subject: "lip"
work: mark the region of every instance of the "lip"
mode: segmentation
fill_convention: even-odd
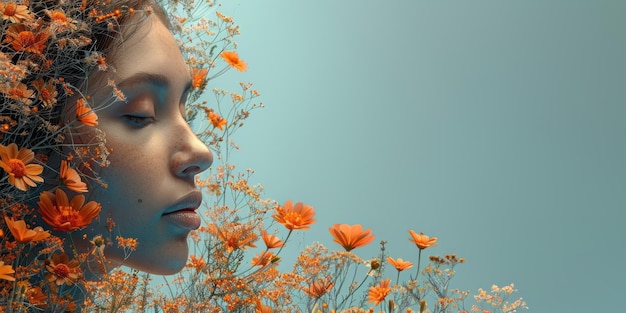
[[[182,228],[190,230],[194,230],[199,228],[201,223],[201,219],[198,213],[196,212],[202,201],[202,194],[199,190],[195,190],[180,198],[173,206],[172,206],[161,215],[170,222]]]

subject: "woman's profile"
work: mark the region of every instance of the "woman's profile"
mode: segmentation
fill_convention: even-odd
[[[0,285],[0,308],[61,311],[75,308],[80,281],[94,279],[120,265],[156,274],[172,274],[184,267],[188,257],[187,236],[201,224],[197,211],[203,197],[195,185],[195,176],[208,168],[212,162],[211,151],[192,131],[187,121],[187,97],[204,82],[192,72],[170,30],[170,22],[163,8],[152,0],[26,0],[0,2],[0,22],[2,33],[0,48],[0,209]],[[40,294],[54,294],[58,298],[42,300]]]

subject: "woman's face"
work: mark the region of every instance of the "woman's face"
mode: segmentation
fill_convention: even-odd
[[[212,153],[194,134],[184,118],[186,96],[192,86],[188,68],[170,31],[153,14],[144,20],[135,32],[118,47],[113,60],[107,60],[115,68],[95,75],[102,75],[90,81],[106,84],[108,79],[112,79],[125,96],[125,101],[118,101],[98,112],[98,127],[106,133],[106,145],[113,150],[109,157],[110,165],[101,170],[100,175],[107,187],[93,186],[88,197],[101,203],[102,209],[99,219],[86,229],[88,239],[99,234],[113,239],[113,244],[105,250],[106,259],[148,272],[159,274],[171,274],[180,270],[186,262],[188,255],[187,237],[190,231],[200,226],[200,216],[195,212],[201,201],[201,194],[195,187],[194,176],[208,168],[212,162]],[[88,90],[96,107],[111,99],[111,88],[94,88]],[[137,239],[138,246],[125,261],[125,252],[117,247],[116,236]],[[112,231],[106,230],[109,217],[116,224]]]

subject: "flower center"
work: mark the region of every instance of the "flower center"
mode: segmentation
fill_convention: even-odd
[[[69,276],[70,272],[70,268],[65,264],[60,263],[62,264],[57,264],[54,269],[54,274],[59,277],[66,278]]]
[[[18,159],[11,159],[7,162],[10,169],[11,167],[11,172],[15,177],[20,178],[26,176],[25,170],[26,170],[25,164],[24,164],[22,160]]]
[[[57,221],[58,224],[61,225],[70,226],[70,228],[78,228],[80,224],[81,226],[82,219],[78,212],[74,210],[71,206],[67,207],[60,207],[58,208],[61,213],[62,211],[62,214],[61,214],[56,217]]]
[[[284,219],[294,225],[300,225],[301,223],[302,218],[300,214],[299,213],[291,212],[285,215]]]
[[[50,101],[52,97],[51,98],[51,93],[46,89],[42,89],[40,92],[40,96],[42,101],[47,102],[45,101]]]
[[[3,14],[6,16],[14,16],[16,11],[16,6],[14,3],[10,3],[5,6],[5,9]]]

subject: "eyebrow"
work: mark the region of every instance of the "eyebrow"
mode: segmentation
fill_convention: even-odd
[[[160,74],[143,72],[139,72],[127,78],[122,80],[121,82],[117,83],[117,87],[120,89],[142,84],[149,84],[154,85],[158,87],[167,87],[171,86],[167,77],[167,76]],[[190,78],[185,85],[183,91],[183,95],[189,92],[192,87],[192,82]]]

